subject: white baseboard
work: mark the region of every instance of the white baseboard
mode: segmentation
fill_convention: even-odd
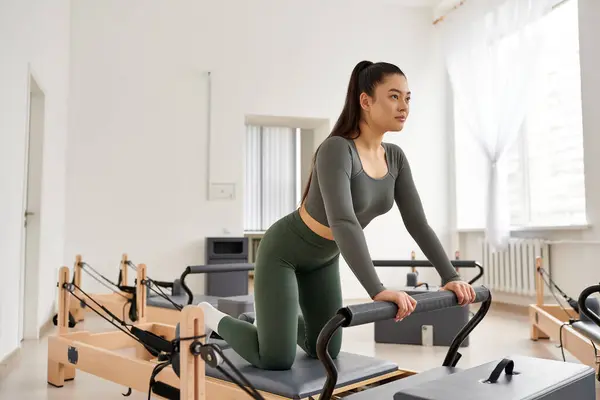
[[[537,300],[536,295],[519,295],[511,293],[499,292],[492,290],[492,303],[501,303],[510,305],[523,306],[528,306],[531,304],[536,304]],[[554,297],[550,295],[546,295],[544,298],[544,303],[548,303],[552,304],[556,303]]]
[[[53,317],[50,317],[44,324],[43,323],[39,329],[38,335],[39,339],[43,337],[53,329],[54,325],[53,321]]]
[[[0,381],[5,378],[8,374],[18,366],[21,360],[21,348],[20,346],[14,350],[5,357],[5,358],[0,361]]]

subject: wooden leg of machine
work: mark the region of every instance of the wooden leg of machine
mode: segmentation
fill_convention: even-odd
[[[536,304],[539,308],[544,305],[544,282],[541,269],[542,267],[542,258],[538,256],[536,259],[536,277],[535,281],[536,289]],[[549,339],[549,336],[540,329],[537,325],[537,314],[532,314],[533,322],[530,329],[530,339],[536,341],[540,339]]]
[[[532,324],[530,331],[530,336],[531,340],[538,341],[536,340],[543,339],[549,339],[549,336],[547,335],[543,332],[536,326]]]
[[[69,270],[67,266],[61,267],[59,272],[58,293],[58,317],[57,324],[58,334],[61,335],[68,333],[68,321],[70,305],[70,295],[63,288],[64,284],[69,282]],[[48,361],[48,383],[58,387],[62,387],[65,380],[72,380],[75,378],[76,372],[75,368],[68,365],[62,364],[54,361],[49,358]]]

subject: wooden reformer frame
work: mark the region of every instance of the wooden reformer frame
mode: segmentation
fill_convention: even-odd
[[[132,338],[120,331],[113,332],[93,333],[85,331],[69,332],[68,323],[68,314],[70,307],[70,293],[62,287],[69,282],[69,269],[63,266],[59,272],[58,317],[58,332],[48,338],[48,383],[57,387],[62,387],[66,381],[75,379],[75,370],[80,370],[141,392],[148,392],[150,379],[158,361],[153,359],[149,352]],[[204,400],[206,395],[204,372],[205,365],[201,358],[193,356],[190,351],[181,351],[181,377],[186,379],[179,379],[171,367],[167,367],[158,375],[157,380],[180,389],[181,399],[192,400]],[[181,337],[192,337],[201,335],[204,330],[204,319],[200,307],[186,307],[180,314]],[[140,321],[136,326],[169,340],[175,339],[175,327],[156,323],[143,323],[144,316],[140,313]],[[118,352],[129,348],[135,349],[135,357]],[[188,349],[188,345],[181,348]],[[185,382],[184,386],[179,384]]]
[[[132,298],[131,294],[122,291],[118,293],[98,294],[93,294],[87,293],[90,297],[116,315],[121,315],[124,313],[129,313],[130,306],[125,304]],[[69,311],[74,318],[76,323],[84,320],[87,310],[80,302],[73,299],[70,303]],[[82,288],[82,256],[78,254],[75,259],[73,270],[73,282],[78,288]],[[120,264],[121,284],[127,287],[128,277],[128,258],[127,254],[123,254]],[[76,293],[82,294],[75,288]]]
[[[580,316],[572,307],[568,306],[561,307],[559,304],[544,304],[544,282],[541,269],[542,267],[542,257],[536,257],[536,304],[529,305],[529,318],[531,325],[530,338],[535,341],[542,339],[548,339],[560,344],[561,340],[563,349],[566,350],[582,363],[598,370],[598,363],[595,352],[594,345],[599,349],[600,343],[593,343],[590,338],[586,337],[571,326],[569,322],[579,320]]]
[[[48,338],[48,363],[47,380],[50,385],[63,388],[65,381],[75,380],[76,370],[80,370],[137,391],[148,393],[151,376],[158,362],[140,343],[121,331],[94,333],[86,331],[74,331],[68,327],[68,314],[70,309],[71,295],[69,291],[63,288],[65,283],[69,283],[69,267],[61,267],[59,271],[58,294],[58,327],[56,333]],[[204,360],[199,356],[194,356],[189,347],[181,343],[180,350],[180,379],[170,365],[164,368],[155,379],[180,390],[180,399],[193,400],[247,400],[252,398],[234,383],[211,377],[205,375],[206,366]],[[175,339],[176,326],[157,322],[147,322],[146,291],[144,286],[138,286],[137,298],[139,314],[139,320],[136,327],[150,332],[167,340]],[[178,311],[181,338],[196,337],[204,334],[204,316],[201,308],[194,305],[186,305],[182,311]],[[392,372],[335,389],[332,399],[340,399],[351,393],[416,374],[416,371],[399,369]],[[265,400],[286,400],[287,398],[263,391],[259,391]],[[146,265],[138,265],[137,278],[141,283],[146,277]],[[128,355],[122,351],[133,348],[135,355]],[[302,400],[319,399],[319,394]],[[162,398],[153,392],[152,397]],[[198,342],[205,343],[203,338]]]
[[[125,304],[131,301],[133,296],[129,293],[121,291],[117,293],[97,294],[87,293],[90,297],[116,315],[129,315],[130,304]],[[169,325],[175,325],[180,322],[180,309],[160,307],[147,305],[145,308],[147,317],[145,322],[157,322]],[[71,314],[74,318],[76,323],[83,321],[88,310],[81,305],[79,301],[72,301],[70,307]],[[74,264],[74,283],[78,288],[82,288],[82,278],[83,272],[81,255],[77,255]],[[121,284],[128,287],[128,255],[124,252],[120,264]],[[141,306],[139,300],[139,295],[146,290],[145,281],[135,280],[136,293],[138,296],[137,307],[138,313]],[[148,298],[144,293],[144,299]],[[139,321],[131,321],[135,324]],[[179,305],[183,307],[184,303]]]

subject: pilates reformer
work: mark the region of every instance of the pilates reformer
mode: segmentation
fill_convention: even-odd
[[[127,254],[123,254],[119,266],[119,270],[118,281],[115,283],[99,272],[89,264],[83,260],[82,255],[76,255],[73,270],[72,283],[78,287],[82,287],[82,277],[84,272],[113,293],[91,294],[90,296],[96,301],[103,304],[114,313],[122,313],[124,318],[127,312],[131,321],[137,321],[136,309],[130,305],[135,304],[135,296],[136,290],[135,286],[127,286],[128,276],[127,263],[129,262]],[[71,302],[69,311],[68,320],[69,326],[73,327],[79,322],[84,321],[86,310],[85,305],[80,302]],[[58,321],[58,313],[53,316],[53,324],[57,327]]]
[[[317,347],[318,360],[299,357],[290,371],[266,371],[252,367],[235,355],[231,349],[221,350],[219,344],[208,342],[203,334],[203,316],[200,308],[188,304],[181,313],[181,324],[176,327],[156,323],[127,326],[122,320],[116,327],[123,331],[98,334],[83,332],[67,333],[68,294],[78,297],[76,293],[86,294],[68,282],[68,267],[60,270],[59,288],[59,334],[49,338],[48,383],[61,387],[66,379],[74,379],[76,368],[134,389],[169,399],[225,399],[232,400],[252,398],[261,400],[308,399],[330,400],[343,398],[353,400],[391,399],[396,400],[439,400],[448,398],[447,390],[452,390],[452,398],[481,398],[485,396],[500,399],[544,399],[547,394],[567,396],[581,400],[590,400],[595,397],[594,370],[588,366],[519,356],[495,361],[464,370],[455,367],[462,355],[458,352],[461,342],[483,319],[491,304],[491,293],[484,287],[476,287],[476,301],[482,304],[475,316],[463,327],[450,347],[441,367],[419,373],[399,369],[394,363],[342,352],[334,362],[327,353],[328,344],[337,329],[394,318],[398,309],[394,303],[374,302],[343,307],[324,327],[318,338]],[[459,306],[453,292],[441,291],[416,295],[417,304],[413,313],[423,313]],[[115,351],[127,347],[136,348],[136,357],[128,357]],[[145,267],[141,264],[137,279],[142,280]],[[142,304],[140,319],[145,318]],[[230,370],[221,366],[226,363]]]
[[[175,341],[175,327],[157,323],[145,323],[143,309],[138,325],[129,325],[112,313],[103,305],[97,302],[74,283],[69,281],[69,269],[63,266],[59,272],[58,311],[58,333],[48,338],[48,384],[61,388],[67,380],[74,380],[77,369],[128,387],[130,391],[123,396],[129,395],[132,389],[155,394],[168,399],[185,399],[204,400],[207,388],[204,379],[204,362],[201,357],[214,360],[216,354],[203,345],[203,316],[200,307],[186,307],[180,314],[180,338]],[[70,296],[74,297],[120,330],[115,332],[92,333],[83,331],[77,332],[69,332],[68,323]],[[129,356],[116,350],[135,348],[135,357]],[[171,366],[171,358],[174,353],[178,354],[177,370]],[[145,273],[145,266],[141,265],[140,273]],[[180,376],[185,377],[181,386]]]
[[[139,283],[136,280],[135,285],[128,285],[128,267],[136,271],[135,265],[129,258],[125,252],[120,261],[118,278],[116,283],[111,280],[82,259],[82,255],[77,255],[74,264],[72,281],[78,288],[82,288],[82,277],[84,272],[113,293],[99,293],[89,294],[95,301],[102,304],[113,313],[122,315],[124,320],[127,316],[131,322],[138,322],[137,296]],[[145,283],[149,292],[153,292],[157,295],[168,300],[169,295],[162,290],[170,288],[172,293],[178,289],[176,286],[178,281],[172,282],[167,282],[157,281],[147,277]],[[71,302],[69,313],[69,326],[73,327],[79,322],[83,321],[86,311],[85,303],[77,302]],[[53,322],[55,326],[57,325],[58,315],[53,316]]]
[[[187,305],[196,304],[205,301],[220,309],[219,305],[229,300],[248,307],[253,305],[253,295],[242,296],[222,297],[199,294],[194,294],[187,284],[186,278],[190,275],[196,274],[217,273],[224,273],[240,271],[252,271],[254,268],[254,264],[246,263],[231,263],[229,264],[213,264],[190,266],[185,268],[180,278],[174,281],[174,289],[171,296],[167,296],[163,294],[147,296],[147,320],[159,322],[172,325],[176,324],[180,318],[178,313]],[[233,310],[227,310],[229,315],[236,317],[244,312],[248,311],[245,307],[236,312],[234,306]],[[146,285],[150,290],[154,284],[152,280],[145,279],[137,284]]]
[[[247,308],[253,304],[253,296],[235,296],[231,298],[223,298],[192,293],[185,281],[185,277],[190,274],[218,273],[253,270],[253,264],[242,263],[190,266],[186,268],[180,278],[170,281],[158,281],[147,276],[142,282],[135,280],[135,285],[128,285],[128,272],[130,267],[137,274],[137,266],[128,258],[127,254],[123,254],[119,269],[118,282],[114,282],[82,260],[81,254],[76,256],[72,283],[81,289],[83,272],[85,272],[94,279],[112,292],[107,294],[90,294],[92,298],[106,307],[114,314],[127,315],[130,321],[134,323],[138,321],[138,307],[137,296],[139,285],[144,285],[148,292],[146,297],[148,304],[146,322],[159,322],[173,325],[180,320],[178,313],[186,305],[195,302],[207,301],[217,307],[221,303],[231,303],[230,307],[223,306],[229,314],[233,314],[236,310],[241,309],[235,316],[247,311]],[[71,302],[69,317],[69,326],[73,327],[79,322],[83,321],[86,310],[85,305],[78,302]],[[57,326],[58,314],[53,317],[54,326]],[[170,293],[165,293],[165,289],[170,289]],[[246,308],[240,308],[243,304]]]
[[[492,300],[491,294],[487,288],[481,286],[475,288],[476,296],[475,302],[482,302],[478,311],[456,336],[447,353],[441,367],[434,368],[402,379],[393,381],[347,396],[344,400],[417,400],[478,399],[507,400],[562,399],[595,400],[594,369],[585,365],[517,355],[503,358],[465,369],[455,367],[462,356],[458,351],[460,344],[483,319],[490,307]],[[319,399],[331,399],[339,379],[339,368],[326,351],[330,340],[339,328],[351,327],[388,319],[393,319],[397,312],[397,307],[394,303],[380,302],[372,302],[345,307],[329,320],[320,333],[317,343],[317,355],[326,367],[327,379]],[[459,304],[453,292],[441,291],[412,296],[418,301],[413,314],[453,308]]]
[[[417,282],[418,271],[415,270],[418,267],[434,268],[433,264],[427,260],[420,260],[412,259],[410,260],[373,260],[374,267],[410,267],[412,271],[407,274],[406,288],[407,287],[417,288],[421,286],[430,286],[425,282]],[[479,262],[471,260],[450,260],[451,263],[456,269],[461,268],[477,268],[478,270],[477,275],[468,281],[469,284],[472,284],[479,280],[485,272]]]
[[[176,326],[146,321],[145,289],[138,293],[139,319],[137,324],[129,325],[94,300],[69,280],[69,269],[63,266],[59,273],[58,313],[59,317],[58,333],[48,339],[48,383],[61,388],[67,380],[73,380],[77,369],[125,386],[133,390],[146,392],[170,399],[242,399],[253,398],[262,400],[311,399],[321,391],[325,380],[324,370],[320,361],[300,354],[292,370],[284,371],[267,371],[254,368],[238,356],[221,340],[210,341],[205,337],[202,311],[200,307],[187,304],[179,314],[180,320]],[[342,352],[336,362],[343,374],[335,393],[346,394],[371,385],[411,375],[414,371],[400,370],[394,363]],[[70,296],[87,304],[88,308],[104,318],[120,331],[114,332],[93,333],[87,332],[69,332],[67,320]],[[142,282],[145,278],[145,265],[139,264],[137,279]],[[135,357],[123,354],[123,349],[135,349]],[[189,340],[194,340],[189,347],[182,344]]]
[[[542,266],[542,257],[537,257],[536,262],[536,304],[529,305],[529,317],[531,325],[530,338],[536,341],[540,339],[549,339],[557,343],[561,350],[563,361],[565,361],[565,349],[582,363],[596,369],[597,373],[597,378],[600,382],[600,356],[597,351],[600,344],[600,305],[597,299],[589,297],[590,295],[600,291],[600,285],[590,286],[582,291],[577,301],[572,298],[559,288]],[[556,304],[544,304],[544,286],[547,286],[556,300]],[[557,291],[567,305],[563,305],[553,290]]]
[[[392,320],[383,320],[374,322],[374,339],[376,343],[399,344],[438,346],[449,346],[456,335],[462,328],[473,314],[468,307],[458,307],[409,316],[403,323],[399,324]],[[433,268],[433,264],[427,260],[416,260],[412,256],[410,260],[373,260],[374,267],[411,267],[411,272],[407,272],[407,281],[405,287],[389,287],[393,290],[403,291],[412,296],[417,294],[440,290],[438,286],[430,285],[426,282],[418,282],[416,268]],[[482,266],[477,261],[467,260],[451,260],[452,265],[456,268],[469,269],[478,269],[477,274],[467,282],[472,285],[482,277],[484,273]],[[464,347],[469,347],[469,337],[460,343]]]

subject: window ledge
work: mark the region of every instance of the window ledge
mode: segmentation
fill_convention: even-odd
[[[537,226],[511,227],[510,232],[528,232],[551,231],[568,231],[587,230],[592,228],[592,225],[588,224],[573,224],[575,225]],[[455,230],[458,233],[481,233],[485,232],[485,228],[460,228]]]
[[[244,235],[249,236],[263,235],[267,232],[265,231],[244,231]]]

